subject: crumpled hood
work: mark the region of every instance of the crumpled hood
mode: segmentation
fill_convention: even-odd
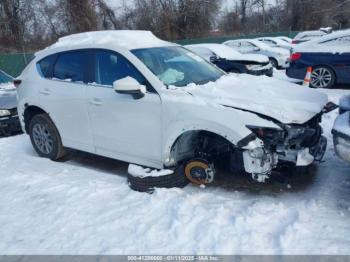
[[[228,106],[261,114],[272,118],[286,124],[303,124],[322,111],[323,107],[328,103],[328,96],[315,90],[269,77],[259,77],[243,74],[231,74],[222,77],[215,82],[211,82],[201,86],[191,85],[187,86],[185,90],[194,96],[203,99],[208,104]]]

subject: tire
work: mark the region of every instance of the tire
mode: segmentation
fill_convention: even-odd
[[[333,87],[336,81],[336,76],[333,70],[330,68],[326,66],[318,66],[313,69],[311,76],[310,86],[313,88],[324,88],[328,89]]]
[[[148,176],[150,177],[138,177],[134,176],[129,173],[127,174],[128,182],[130,188],[135,191],[142,192],[153,193],[154,189],[157,188],[182,188],[189,184],[189,182],[185,176],[177,173],[176,171],[175,173],[168,175],[154,177]]]
[[[274,58],[269,58],[269,60],[272,66],[277,69],[279,66],[277,60]]]
[[[37,153],[40,157],[48,158],[55,161],[65,156],[65,150],[62,144],[61,138],[59,133],[56,127],[50,118],[47,114],[39,114],[34,116],[31,120],[29,124],[29,133],[32,145]]]

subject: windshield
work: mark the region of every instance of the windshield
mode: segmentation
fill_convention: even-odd
[[[171,85],[179,87],[182,87],[192,83],[197,84],[204,84],[218,79],[225,73],[220,70],[203,59],[199,56],[179,46],[174,46],[172,47],[166,47],[152,48],[132,50],[131,52],[137,57],[166,85]]]
[[[13,81],[13,78],[8,75],[2,71],[0,69],[0,84],[5,83],[7,83]]]

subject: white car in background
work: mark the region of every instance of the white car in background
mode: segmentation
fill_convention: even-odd
[[[258,40],[254,39],[239,39],[237,40],[230,40],[223,43],[223,44],[228,46],[244,54],[257,54],[264,55],[268,57],[272,65],[276,68],[287,68],[289,64],[290,51],[283,48],[276,47],[272,47]]]
[[[277,47],[285,49],[289,51],[293,50],[292,49],[292,44],[286,42],[278,38],[274,37],[261,37],[256,39],[268,45],[273,48]]]
[[[211,62],[223,70],[228,73],[244,73],[258,76],[261,75],[266,75],[271,77],[273,74],[273,68],[267,56],[254,54],[242,54],[235,50],[225,45],[221,44],[215,44],[210,43],[206,44],[201,44],[187,45],[184,47],[199,55]]]
[[[30,136],[32,144],[39,156],[55,160],[65,156],[65,148],[72,148],[156,169],[173,169],[178,171],[169,177],[169,172],[163,177],[153,177],[159,187],[174,186],[183,186],[184,180],[199,184],[211,183],[215,176],[215,163],[225,158],[228,170],[241,169],[254,177],[267,176],[280,163],[289,163],[299,166],[306,166],[323,157],[326,149],[326,140],[322,135],[321,121],[328,99],[327,95],[314,90],[287,83],[271,78],[259,78],[245,74],[226,74],[204,59],[179,45],[160,40],[149,31],[105,31],[82,33],[60,38],[58,42],[39,52],[16,80],[19,99],[18,110],[22,127]],[[132,165],[128,173],[135,173]],[[139,180],[133,188],[139,189]]]
[[[280,39],[287,43],[292,44],[293,40],[292,38],[284,36],[277,36],[279,37],[274,37]]]

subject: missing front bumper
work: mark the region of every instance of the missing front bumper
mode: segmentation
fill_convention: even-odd
[[[295,164],[297,166],[308,166],[315,161],[321,161],[323,158],[326,151],[327,145],[327,140],[325,137],[321,136],[317,144],[310,148],[306,148],[298,150],[286,150],[282,152],[277,153],[263,148],[258,148],[251,150],[244,150],[243,155],[244,168],[247,173],[254,174],[259,174],[266,175],[270,174],[273,169],[276,168],[279,162],[287,162]]]

